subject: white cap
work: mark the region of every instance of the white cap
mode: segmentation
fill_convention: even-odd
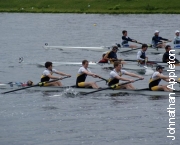
[[[176,33],[180,32],[179,30],[176,30],[175,33]]]
[[[159,33],[158,29],[157,31],[156,29],[154,33]]]

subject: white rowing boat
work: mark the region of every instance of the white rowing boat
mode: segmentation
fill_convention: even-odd
[[[146,75],[150,75],[154,72],[151,67],[148,67],[140,66],[136,64],[125,64],[124,66],[123,64],[123,69],[128,70],[134,70],[140,73],[142,73]],[[98,68],[111,69],[113,68],[113,64],[107,63],[101,63],[93,62],[89,62],[89,68],[96,68],[96,69]],[[59,66],[80,66],[78,67],[82,66],[82,62],[52,62],[54,67],[55,65],[56,67]],[[40,67],[44,67],[45,62],[41,62],[37,63],[37,66]]]
[[[46,45],[42,47],[45,49],[55,49],[64,50],[68,50],[69,52],[69,48],[71,50],[83,49],[84,50],[89,50],[101,52],[107,51],[111,50],[111,47],[109,46],[92,47],[81,47],[65,46],[50,46]],[[159,49],[149,47],[147,50],[147,53],[160,54],[165,53],[165,49],[163,48],[157,48]],[[122,53],[123,52],[136,52],[136,53],[141,49],[136,49],[132,50],[131,48],[119,48],[118,52]],[[180,54],[180,49],[173,49],[176,50],[172,53],[179,54]]]
[[[64,87],[52,87],[54,86],[45,87],[35,86],[37,87],[32,87],[25,90],[38,91],[52,92],[55,91],[64,92],[72,94],[84,93],[88,93],[96,90],[98,89],[82,88],[78,88],[66,86]],[[106,89],[108,90],[105,90],[97,92],[97,93],[106,94],[117,94],[121,93],[132,94],[139,95],[156,96],[169,96],[169,93],[171,92],[157,91],[151,91],[147,89],[132,90],[128,90],[124,89],[120,90]],[[11,90],[18,89],[24,87],[23,85],[20,85],[20,83],[16,84],[17,83],[13,83],[9,84],[0,84],[0,89],[6,89]],[[178,91],[174,93],[176,94],[174,95],[171,96],[180,96],[180,91]]]

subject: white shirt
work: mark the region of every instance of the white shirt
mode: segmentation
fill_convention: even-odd
[[[50,73],[52,76],[53,73],[57,73],[57,70],[56,69],[52,69],[52,71],[51,71],[47,69],[45,70],[44,70],[42,75],[44,76],[48,76]]]
[[[180,36],[175,36],[174,39],[174,44],[175,44],[179,41],[180,43]],[[177,41],[177,42],[176,43],[176,41]]]
[[[139,56],[143,55],[142,54],[142,51],[141,50],[137,52],[137,60],[145,60]]]
[[[83,66],[79,68],[78,73],[80,75],[84,73],[83,71],[86,71],[91,72],[90,69],[87,68],[86,70]]]
[[[112,79],[116,77],[117,76],[119,76],[124,74],[128,71],[124,70],[119,71],[121,72],[116,72],[115,68],[114,70],[110,72],[110,79]]]
[[[155,71],[151,77],[152,80],[156,80],[160,78],[156,75],[160,74],[160,73],[156,71],[156,73]],[[163,75],[162,72],[161,75]]]

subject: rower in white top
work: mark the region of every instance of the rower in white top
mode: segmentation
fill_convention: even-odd
[[[148,45],[147,44],[143,44],[142,47],[142,49],[137,52],[137,59],[138,63],[142,64],[146,64],[147,60],[148,62],[148,57],[146,55],[146,51],[148,47]]]
[[[46,70],[44,70],[42,75],[41,78],[41,82],[46,82],[50,80],[51,79],[61,79],[61,77],[57,77],[52,75],[54,73],[64,76],[72,77],[71,76],[71,75],[63,73],[64,72],[60,72],[55,69],[52,68],[52,62],[46,62],[45,64]],[[54,82],[53,82],[45,84],[47,86],[62,86],[62,83],[60,81],[56,81]]]
[[[179,48],[180,50],[180,36],[179,35],[180,31],[178,30],[175,31],[174,44],[174,48]]]
[[[144,78],[141,76],[137,75],[133,73],[128,72],[125,70],[120,69],[122,68],[121,64],[122,65],[119,61],[115,61],[114,64],[114,70],[110,72],[110,76],[108,85],[111,86],[119,83],[119,80],[125,81],[129,81],[133,83],[134,81],[134,80],[122,77],[122,75],[127,75],[132,77],[136,77],[143,80]],[[116,89],[135,89],[135,88],[130,82],[129,84],[121,85],[116,87]]]

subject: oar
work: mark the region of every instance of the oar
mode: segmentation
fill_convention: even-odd
[[[94,91],[82,94],[83,95],[85,95],[97,92],[109,89],[114,89],[118,86],[124,85],[127,84],[132,83],[130,80],[129,82],[121,83],[122,84],[117,84],[110,86],[106,88],[98,89]],[[134,82],[137,81],[142,80],[140,79],[136,79],[138,80],[134,80]]]
[[[108,80],[99,76],[96,76],[99,78],[105,81],[106,81],[107,84]]]
[[[148,44],[147,43],[148,47],[153,47],[152,44]],[[135,43],[140,44],[145,44],[140,42],[135,42]]]
[[[141,49],[141,47],[140,47],[138,48],[137,48],[129,50],[118,52],[120,53],[124,53],[136,50]]]
[[[63,78],[51,80],[52,81],[43,82],[39,82],[38,84],[26,87],[24,87],[17,89],[5,92],[4,92],[0,94],[4,94],[17,91],[26,89],[38,86],[44,86],[44,84],[46,84],[60,80],[67,78],[70,78],[68,77],[63,77]]]
[[[161,61],[147,61],[147,63],[156,63],[154,64],[161,63],[165,63]],[[122,61],[131,61],[136,62],[138,60],[125,59]],[[166,62],[166,64],[167,64],[167,63]]]

